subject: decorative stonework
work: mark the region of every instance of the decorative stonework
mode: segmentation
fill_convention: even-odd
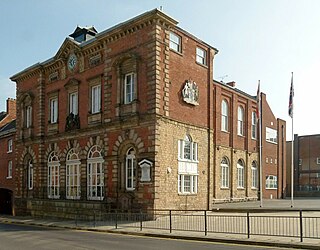
[[[58,143],[52,143],[51,145],[50,143],[46,150],[45,155],[45,159],[47,160],[49,156],[52,151],[56,152],[56,154],[59,158],[60,160],[60,158],[62,154],[62,153],[58,145],[56,144]]]
[[[118,138],[113,147],[112,154],[113,155],[121,155],[119,151],[121,151],[120,148],[122,146],[125,144],[128,144],[133,143],[137,150],[138,150],[137,154],[144,152],[144,144],[142,140],[134,130],[135,129],[130,129],[132,130],[123,131],[121,135],[118,136]],[[125,143],[126,140],[129,143]]]
[[[23,153],[21,155],[19,162],[19,164],[23,165],[24,159],[27,154],[29,154],[32,158],[33,163],[37,163],[37,158],[35,153],[31,147],[25,147]]]
[[[87,157],[88,155],[88,153],[92,147],[92,146],[97,145],[102,149],[102,156],[106,156],[104,154],[104,145],[103,140],[99,137],[101,136],[96,136],[98,137],[90,137],[89,141],[87,143],[83,152]]]
[[[75,153],[79,155],[80,159],[86,159],[86,156],[81,149],[79,142],[76,140],[69,140],[66,148],[64,149],[63,154],[61,161],[65,161],[67,155],[69,151],[69,150],[74,149]]]
[[[197,85],[194,81],[188,80],[187,80],[183,89],[182,90],[182,96],[184,101],[189,104],[195,105],[199,105],[198,100],[199,102],[199,89]]]

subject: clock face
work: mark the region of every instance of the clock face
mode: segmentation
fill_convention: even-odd
[[[68,62],[68,68],[71,70],[73,70],[75,67],[77,63],[77,58],[75,54],[71,54],[69,57]]]

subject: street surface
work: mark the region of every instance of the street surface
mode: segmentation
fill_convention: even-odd
[[[121,249],[139,250],[143,249],[158,250],[210,250],[244,250],[281,249],[279,248],[273,248],[253,246],[203,242],[155,238],[104,233],[74,230],[60,229],[55,229],[43,227],[0,223],[0,250],[29,250],[64,249],[73,250],[96,249],[120,250]]]

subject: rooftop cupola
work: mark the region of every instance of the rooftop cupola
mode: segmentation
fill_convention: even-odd
[[[77,27],[73,33],[69,35],[71,37],[76,41],[80,43],[87,41],[91,39],[98,33],[96,29],[92,26],[88,27],[83,27],[77,26]]]

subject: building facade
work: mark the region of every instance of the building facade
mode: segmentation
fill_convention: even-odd
[[[229,85],[213,81],[213,62],[218,50],[178,27],[176,21],[159,10],[153,10],[99,33],[92,27],[78,27],[64,42],[54,57],[42,63],[38,63],[12,77],[17,87],[17,185],[15,195],[15,208],[17,213],[46,214],[65,216],[76,207],[84,212],[90,208],[151,209],[210,209],[216,201],[257,199],[259,190],[258,171],[258,131],[256,123],[257,104],[254,96],[246,94]],[[279,133],[278,123],[270,110],[264,111],[272,114],[268,119],[274,122],[270,127]],[[279,143],[273,142],[270,148],[270,154],[278,154]],[[278,187],[273,185],[273,192],[277,193]]]
[[[16,100],[9,98],[7,101],[7,108],[6,112],[1,112],[0,115],[0,213],[11,214],[13,213],[13,205],[14,199],[13,195],[15,188],[15,178],[14,180],[15,172],[15,141],[16,129],[15,125],[16,111]]]
[[[294,136],[293,170],[294,168],[293,175],[294,182],[293,188],[294,192],[293,195],[297,197],[320,197],[320,153],[320,135],[310,135],[300,136],[296,133]],[[292,151],[292,142],[288,140],[287,145],[287,172],[288,194],[291,195],[291,173],[292,165],[291,167]]]

